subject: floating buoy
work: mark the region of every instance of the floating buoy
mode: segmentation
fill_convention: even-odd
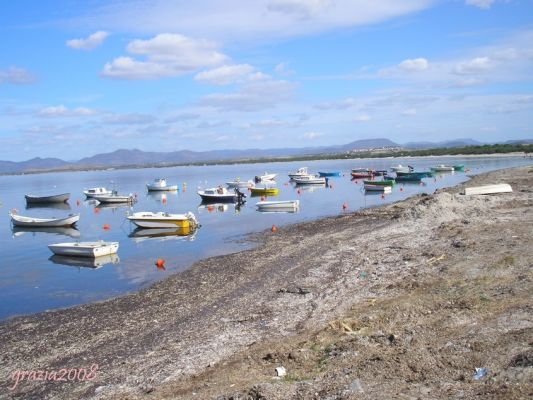
[[[95,213],[93,214],[98,214],[100,211],[100,209],[95,207],[93,211]]]
[[[381,198],[384,199],[385,199],[385,195],[383,194],[381,194]]]
[[[263,201],[265,201],[265,197],[263,196],[261,196],[260,200]]]
[[[165,262],[165,260],[163,259],[158,258],[155,263],[156,267],[159,269],[165,270],[164,266]]]
[[[102,228],[104,230],[110,230],[110,225],[108,224],[104,224]]]
[[[214,206],[210,205],[207,207],[208,212],[212,212],[214,210]]]
[[[77,200],[76,203],[78,207],[80,204],[80,200]]]
[[[272,225],[271,230],[271,232],[276,232],[277,231],[277,227],[274,225]]]
[[[403,187],[400,187],[400,191],[403,191]]]
[[[347,203],[343,203],[342,207],[343,211],[346,211],[348,207]]]
[[[332,183],[331,185],[330,183],[329,188],[332,189],[333,187]]]
[[[167,199],[165,198],[166,197],[162,198],[162,203],[165,204],[167,203]]]
[[[358,184],[358,180],[355,180],[355,184]]]
[[[297,194],[300,195],[301,193],[300,189],[297,189]]]

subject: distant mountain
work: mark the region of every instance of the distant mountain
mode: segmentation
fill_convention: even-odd
[[[473,139],[465,138],[467,139],[456,139],[448,141],[436,142],[423,141],[417,142],[409,142],[402,145],[409,149],[418,149],[441,148],[448,148],[470,146],[476,146],[486,144]]]
[[[33,171],[55,169],[65,167],[71,164],[60,159],[54,158],[43,158],[37,157],[23,162],[0,161],[0,172],[4,173],[5,172],[15,173],[22,172],[29,172]]]
[[[520,139],[518,140],[509,140],[503,143],[506,144],[533,144],[533,139]]]

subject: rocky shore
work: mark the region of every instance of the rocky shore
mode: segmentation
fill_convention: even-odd
[[[107,301],[7,320],[0,325],[0,398],[96,399],[288,399],[465,398],[531,398],[533,391],[533,189],[533,166],[480,174],[464,185],[510,183],[514,193],[485,196],[460,196],[461,186],[413,198],[386,206],[290,226],[259,235],[254,249],[197,262],[193,267],[141,291]],[[50,372],[83,368],[95,373],[88,379],[85,373],[60,381]],[[288,373],[278,378],[275,367],[284,367]]]

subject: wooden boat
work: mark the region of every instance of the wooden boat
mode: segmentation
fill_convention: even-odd
[[[258,211],[277,212],[295,212],[299,207],[299,200],[289,200],[285,201],[263,201],[256,203],[256,208],[257,206]]]
[[[315,184],[324,184],[326,183],[326,179],[325,177],[321,177],[317,175],[307,175],[303,176],[300,176],[293,179],[294,182],[300,185]]]
[[[255,184],[254,182],[250,180],[246,181],[242,181],[238,178],[234,181],[226,182],[227,187],[230,188],[241,188],[245,189],[247,188],[251,188],[255,186]]]
[[[442,165],[435,166],[430,168],[432,171],[439,172],[452,172],[454,171],[454,167],[440,164]]]
[[[339,171],[333,171],[329,172],[318,172],[318,175],[321,177],[339,177],[341,176],[341,172]]]
[[[363,183],[366,184],[372,185],[387,186],[393,186],[395,183],[396,182],[392,179],[388,179],[386,180],[379,180],[381,181],[375,180],[364,180]]]
[[[120,195],[115,191],[108,195],[94,195],[92,198],[100,202],[101,203],[130,203],[134,202],[134,198],[133,195]]]
[[[52,255],[48,260],[55,264],[76,267],[81,267],[88,268],[97,269],[107,264],[118,264],[120,260],[117,254],[109,254],[92,258],[84,257],[77,257],[57,255]]]
[[[79,221],[80,215],[78,214],[71,214],[65,217],[61,218],[37,218],[18,215],[14,212],[10,212],[11,221],[13,226],[36,227],[66,227],[75,225]]]
[[[118,251],[119,243],[117,242],[109,242],[99,241],[97,242],[76,242],[52,244],[48,246],[53,253],[57,255],[82,257],[98,257],[116,253]]]
[[[391,171],[396,172],[409,172],[413,170],[414,169],[410,166],[404,166],[400,164],[391,167]]]
[[[175,191],[179,188],[178,187],[177,185],[167,185],[166,179],[164,178],[157,178],[151,183],[146,185],[148,191]]]
[[[278,174],[269,174],[266,172],[262,175],[255,176],[255,181],[258,182],[271,181],[275,179],[277,175]]]
[[[352,178],[369,178],[373,177],[373,171],[367,168],[359,168],[357,169],[353,169],[351,170],[351,174]]]
[[[464,171],[465,166],[463,165],[453,165],[454,171]]]
[[[297,177],[309,175],[307,167],[301,167],[295,172],[290,172],[288,175],[291,180]]]
[[[108,195],[112,194],[112,191],[107,189],[104,187],[98,187],[94,188],[91,188],[83,191],[83,192],[88,199],[93,197],[95,195]]]
[[[392,190],[391,186],[378,185],[374,184],[365,183],[364,186],[365,191],[372,191],[377,192],[375,191],[386,193],[390,193]]]
[[[220,186],[216,188],[211,188],[203,190],[200,190],[196,193],[201,197],[203,202],[213,202],[217,203],[230,202],[230,203],[241,202],[246,196],[237,189],[230,191],[225,188]]]
[[[43,196],[25,195],[26,202],[29,203],[63,203],[68,201],[70,197],[70,193],[62,193],[64,194],[51,195],[47,196]]]
[[[278,188],[274,188],[264,187],[265,188],[253,187],[255,188],[251,188],[251,195],[254,196],[262,196],[260,195],[267,196],[276,196],[280,193]]]
[[[171,214],[164,212],[155,213],[151,212],[137,212],[127,216],[127,219],[134,223],[136,225],[142,228],[195,228],[199,225],[192,211],[185,214]]]

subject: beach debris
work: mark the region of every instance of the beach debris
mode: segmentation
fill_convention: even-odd
[[[447,256],[444,254],[442,254],[442,255],[438,257],[434,257],[430,258],[427,262],[430,266],[431,265],[436,262],[441,261]]]
[[[466,195],[487,194],[491,194],[506,193],[512,192],[512,187],[508,184],[496,184],[494,185],[489,185],[474,187],[469,187],[464,189],[463,194]]]
[[[475,372],[472,379],[479,380],[486,376],[488,372],[488,369],[486,368],[475,368]]]
[[[278,293],[287,293],[304,295],[310,293],[310,290],[306,288],[298,287],[295,287],[291,288],[282,288],[278,290]]]
[[[281,377],[286,376],[287,372],[285,367],[281,366],[277,367],[276,366],[275,370],[278,377]]]

